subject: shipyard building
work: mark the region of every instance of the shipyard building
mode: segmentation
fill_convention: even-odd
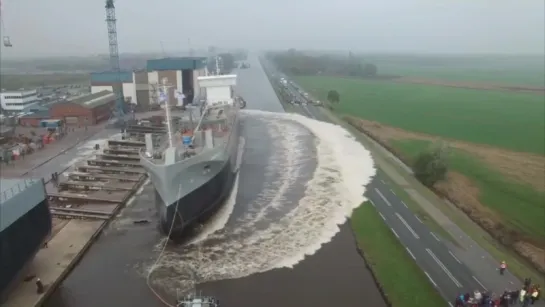
[[[78,97],[70,100],[62,101],[51,104],[47,110],[43,110],[25,115],[19,118],[19,124],[25,126],[39,127],[43,121],[52,119],[57,120],[62,120],[66,125],[82,127],[99,123],[109,119],[115,104],[115,95],[110,91],[105,90],[91,94]]]
[[[22,89],[17,91],[2,91],[0,94],[0,104],[2,109],[6,111],[15,112],[19,112],[39,102],[38,98],[38,94],[36,90],[26,90]]]
[[[52,229],[52,220],[47,201],[47,197],[43,179],[14,179],[0,178],[0,306],[10,291],[22,278],[26,277],[26,269],[50,234]]]
[[[108,91],[113,92],[113,87],[119,85],[123,86],[123,92],[125,101],[135,104],[137,109],[145,111],[151,109],[154,104],[158,104],[159,93],[158,89],[163,78],[167,78],[172,87],[169,94],[170,104],[176,104],[175,92],[183,93],[190,102],[193,97],[197,97],[200,91],[197,81],[197,77],[206,75],[206,57],[181,57],[179,58],[168,58],[148,60],[147,62],[146,69],[129,72],[121,72],[121,74],[113,72],[97,72],[91,74],[91,92],[96,93],[104,91]]]

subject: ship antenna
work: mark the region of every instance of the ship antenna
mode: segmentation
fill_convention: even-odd
[[[220,75],[220,69],[219,60],[219,56],[216,56],[215,60],[216,68],[216,75]]]
[[[166,120],[168,137],[169,145],[170,147],[174,147],[173,140],[172,130],[171,121],[171,117],[169,103],[168,89],[167,82],[167,78],[163,78],[162,81],[163,95],[165,95],[163,99],[165,99],[165,106]]]

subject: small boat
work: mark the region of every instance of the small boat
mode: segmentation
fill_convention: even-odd
[[[187,296],[177,300],[177,304],[176,307],[220,307],[219,300],[209,296],[193,296],[189,295]]]

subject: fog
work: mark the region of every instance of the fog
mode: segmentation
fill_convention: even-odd
[[[544,52],[545,1],[541,0],[510,1],[506,0],[335,0],[228,0],[181,1],[177,0],[116,0],[119,52],[161,52],[161,41],[164,50],[169,53],[183,50],[205,48],[210,45],[252,49],[284,49],[292,47],[302,49],[352,50],[362,52],[415,53],[513,53],[540,54]],[[108,39],[105,18],[104,0],[2,0],[3,36],[10,36],[14,47],[1,49],[1,57],[108,54]]]

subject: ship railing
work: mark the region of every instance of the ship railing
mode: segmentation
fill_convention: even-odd
[[[0,196],[0,203],[6,202],[8,200],[12,198],[16,195],[22,192],[29,187],[34,184],[40,181],[40,179],[23,179],[22,182],[18,182],[17,185],[13,186],[6,190],[4,190]]]

